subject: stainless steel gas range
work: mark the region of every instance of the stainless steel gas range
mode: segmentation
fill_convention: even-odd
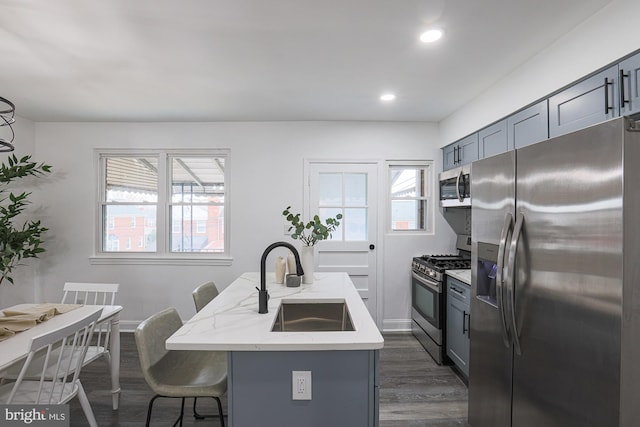
[[[471,268],[470,236],[463,235],[457,237],[457,244],[458,254],[442,255],[425,255],[413,258],[411,279],[412,297],[412,332],[438,364],[446,364],[450,362],[446,354],[446,324],[445,319],[446,295],[445,284],[446,270]]]

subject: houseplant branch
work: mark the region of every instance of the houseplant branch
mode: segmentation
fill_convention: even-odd
[[[300,219],[300,213],[294,214],[290,211],[291,206],[288,206],[282,214],[291,225],[287,231],[293,231],[291,237],[295,240],[301,240],[305,246],[314,246],[318,241],[329,239],[340,224],[339,220],[343,218],[342,214],[337,214],[335,218],[329,218],[325,219],[324,223],[320,220],[319,216],[315,215],[312,220],[306,223]]]
[[[9,155],[5,164],[0,165],[0,285],[5,279],[13,284],[12,272],[20,264],[21,260],[28,258],[36,258],[46,250],[41,246],[42,242],[41,237],[48,229],[42,226],[40,220],[30,220],[22,222],[16,218],[23,213],[29,203],[30,192],[24,192],[16,194],[8,190],[13,182],[29,176],[40,177],[51,172],[51,166],[44,163],[32,162],[29,154],[19,159],[14,155]]]

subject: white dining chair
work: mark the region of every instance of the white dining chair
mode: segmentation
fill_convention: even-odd
[[[102,310],[98,310],[71,324],[32,338],[29,347],[29,353],[15,381],[0,386],[0,402],[8,404],[65,404],[77,395],[90,427],[97,427],[97,423],[88,399],[79,378],[83,360],[90,342],[97,321],[101,314]],[[40,372],[36,379],[26,379],[36,367]]]
[[[66,303],[92,305],[115,305],[116,295],[119,289],[119,284],[115,283],[95,283],[73,282],[66,282],[63,288],[64,294],[61,302]],[[109,348],[109,342],[111,330],[109,321],[97,323],[95,334],[95,342],[88,347],[84,362],[84,366],[103,356],[110,368],[111,366],[111,358]]]

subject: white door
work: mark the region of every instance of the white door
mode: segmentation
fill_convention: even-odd
[[[374,320],[377,321],[376,253],[377,235],[377,163],[309,162],[307,167],[308,181],[307,199],[309,208],[308,219],[317,213],[323,221],[326,217],[334,217],[339,213],[343,215],[340,225],[330,240],[322,241],[317,244],[314,258],[316,271],[344,271],[348,273]]]

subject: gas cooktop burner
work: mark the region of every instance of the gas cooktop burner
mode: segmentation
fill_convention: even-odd
[[[422,255],[422,259],[429,261],[437,262],[442,261],[456,261],[462,260],[466,259],[464,258],[460,255]]]
[[[415,264],[414,267],[421,266],[429,268],[441,272],[445,270],[458,269],[469,269],[471,265],[470,259],[461,255],[456,255],[450,254],[448,255],[424,255],[414,259]]]

